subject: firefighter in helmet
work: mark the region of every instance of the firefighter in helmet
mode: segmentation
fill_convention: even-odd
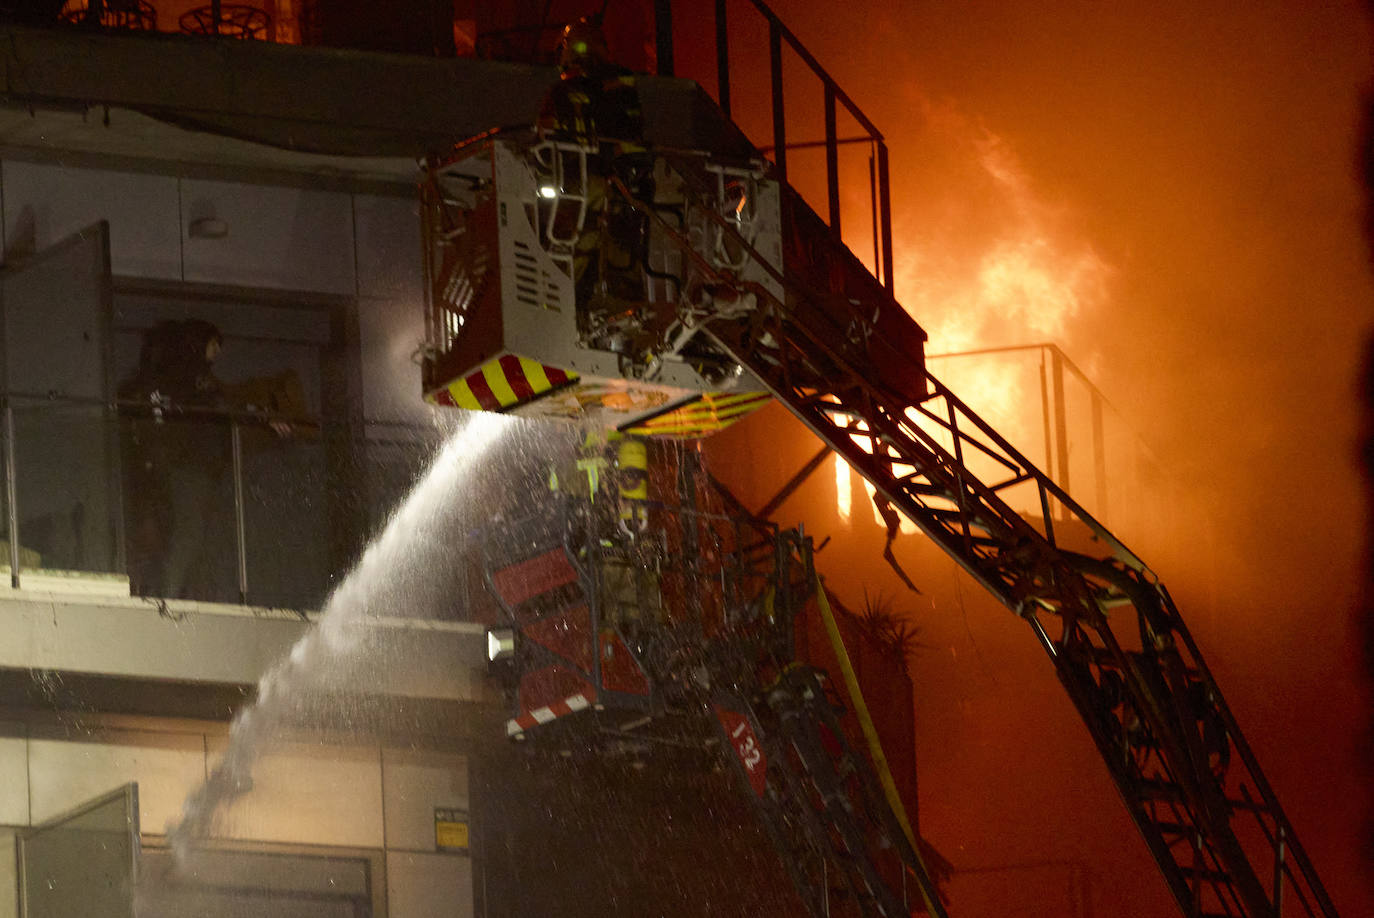
[[[614,432],[607,435],[589,432],[573,455],[549,468],[547,482],[548,490],[596,505],[615,494],[620,533],[632,537],[644,531],[648,521],[648,451],[644,440]]]
[[[597,146],[604,161],[620,154],[642,151],[643,119],[634,73],[611,62],[604,33],[594,18],[588,17],[569,24],[565,29],[559,43],[560,81],[547,93],[539,123],[542,130],[555,132],[565,138]]]
[[[595,566],[599,579],[603,625],[627,627],[660,620],[662,604],[658,576],[650,566],[655,551],[646,536],[649,520],[648,448],[643,440],[613,432],[607,437],[589,432],[574,455],[550,470],[547,483],[550,490],[586,507],[589,512],[581,517],[591,528],[587,535],[596,543],[599,559]]]
[[[662,621],[662,605],[655,547],[652,539],[647,538],[649,518],[649,457],[645,440],[630,436],[620,436],[615,441],[614,477],[617,496],[618,532],[604,558],[602,573],[606,609],[612,622],[622,627],[633,628]]]
[[[573,269],[581,332],[595,334],[605,316],[632,310],[645,299],[643,270],[648,226],[640,213],[618,195],[608,194],[608,178],[617,175],[640,201],[653,199],[652,162],[643,145],[643,118],[634,74],[610,61],[606,39],[595,17],[588,17],[567,25],[559,42],[560,80],[547,93],[539,120],[539,131],[552,139],[572,142],[589,149],[584,188],[563,187],[560,193],[583,195],[587,206],[574,249]],[[565,185],[573,184],[582,167],[566,152],[559,151]],[[559,219],[576,213],[577,208],[558,208]],[[573,234],[556,224],[557,235],[565,237]]]
[[[617,447],[616,467],[619,525],[623,532],[632,538],[646,530],[648,522],[648,457],[647,446],[643,440],[627,436],[620,440]]]

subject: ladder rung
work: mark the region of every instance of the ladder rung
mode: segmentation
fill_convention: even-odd
[[[971,529],[980,530],[987,532],[988,528],[980,519],[957,509],[937,508],[924,508],[922,512],[927,515],[942,521],[957,522],[967,521]]]
[[[1192,879],[1199,879],[1214,883],[1219,882],[1230,883],[1231,875],[1224,871],[1207,868],[1199,868],[1183,865],[1178,865],[1178,869],[1185,876]]]
[[[1181,789],[1176,785],[1160,781],[1142,780],[1134,784],[1133,788],[1140,799],[1151,800],[1181,800],[1183,796]]]

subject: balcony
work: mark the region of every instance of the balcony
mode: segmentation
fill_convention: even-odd
[[[404,428],[354,440],[319,418],[238,412],[183,412],[172,404],[155,416],[147,403],[123,401],[113,407],[88,400],[10,392],[5,395],[3,445],[5,484],[3,541],[0,568],[22,588],[301,609],[317,609],[360,547],[381,524],[438,443],[438,432]]]
[[[5,388],[0,391],[0,570],[0,608],[12,636],[0,654],[0,707],[43,710],[52,683],[88,711],[220,720],[241,703],[269,664],[287,652],[423,466],[444,432],[440,427],[362,419],[359,402],[327,383],[361,374],[359,352],[336,344],[331,325],[352,299],[111,276],[105,223],[7,265],[0,277],[5,309],[1,345]],[[461,576],[439,603],[381,608],[366,622],[386,638],[368,692],[434,708],[438,732],[451,732],[471,717],[470,702],[483,700],[484,627],[467,616]],[[233,397],[224,406],[190,410],[174,398],[134,399],[125,388],[154,329],[169,318],[213,317],[225,324],[226,352],[219,368]],[[299,389],[289,409],[273,396],[286,379]]]

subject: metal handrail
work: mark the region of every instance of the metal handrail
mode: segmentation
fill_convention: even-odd
[[[111,399],[60,394],[0,390],[0,453],[4,461],[5,515],[8,531],[8,560],[12,588],[20,586],[22,570],[20,504],[22,497],[18,471],[20,435],[16,429],[16,414],[47,410],[83,409],[91,412],[94,423],[117,423],[135,420],[153,422],[153,407],[147,400]],[[247,496],[243,458],[242,433],[245,427],[267,427],[272,421],[283,421],[297,428],[325,429],[330,424],[321,416],[207,408],[171,405],[159,409],[171,423],[222,425],[228,429],[234,506],[235,563],[240,602],[249,602]],[[433,428],[406,422],[387,422],[388,435],[384,437],[353,436],[352,442],[367,446],[424,445],[423,441],[435,439]],[[111,516],[118,521],[116,532],[124,532],[124,501],[115,501]]]
[[[787,150],[792,147],[787,140],[782,48],[787,45],[821,82],[824,93],[824,141],[815,143],[826,147],[828,224],[836,239],[841,238],[841,219],[838,150],[841,143],[852,143],[856,138],[839,138],[837,128],[837,106],[843,106],[864,131],[873,151],[870,162],[870,195],[874,213],[875,271],[890,295],[894,292],[893,255],[889,154],[884,136],[801,41],[762,0],[748,0],[757,13],[763,17],[769,28],[769,64],[772,111],[772,154],[778,177],[785,181],[787,177]],[[718,103],[728,118],[732,115],[731,81],[730,77],[728,0],[715,0]]]
[[[1129,434],[1134,454],[1146,463],[1155,474],[1162,475],[1165,465],[1157,453],[1139,433],[1125,424],[1124,415],[1091,378],[1059,345],[1053,342],[991,347],[927,355],[928,362],[978,357],[994,357],[1012,354],[1040,354],[1041,406],[1043,414],[1044,464],[1046,470],[1065,491],[1070,489],[1069,468],[1068,413],[1065,395],[1065,379],[1073,377],[1086,389],[1091,437],[1088,447],[1094,479],[1096,508],[1100,515],[1107,515],[1106,413],[1110,412]]]

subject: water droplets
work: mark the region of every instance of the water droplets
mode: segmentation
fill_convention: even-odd
[[[467,515],[472,478],[491,446],[521,423],[513,419],[489,414],[475,414],[441,446],[434,462],[328,600],[320,620],[259,681],[257,703],[243,711],[232,725],[225,753],[201,787],[185,801],[181,821],[168,832],[179,859],[184,860],[194,842],[210,837],[229,806],[253,787],[252,768],[259,754],[291,721],[321,704],[353,709],[328,712],[337,715],[363,714],[356,699],[345,697],[350,689],[371,681],[368,674],[389,663],[376,617],[398,607],[417,604],[436,592],[430,583],[446,565],[447,539],[460,532]]]

